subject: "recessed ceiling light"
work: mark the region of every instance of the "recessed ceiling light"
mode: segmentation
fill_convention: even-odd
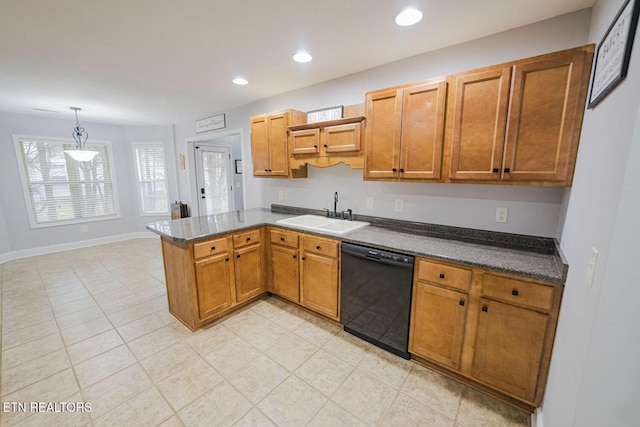
[[[423,16],[422,12],[418,10],[409,8],[411,9],[406,9],[397,15],[395,19],[396,24],[400,26],[410,26],[415,24],[421,20]]]
[[[293,58],[296,62],[303,63],[309,62],[312,60],[312,56],[306,52],[297,52],[293,57]]]
[[[244,85],[248,84],[248,81],[245,79],[241,77],[237,77],[232,80],[233,83],[237,85]]]

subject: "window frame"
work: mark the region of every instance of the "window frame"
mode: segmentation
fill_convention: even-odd
[[[134,181],[136,189],[136,196],[138,205],[139,215],[147,217],[161,217],[170,215],[170,198],[168,172],[166,148],[164,141],[153,141],[151,142],[132,142],[131,145],[132,158],[134,165]],[[162,212],[145,212],[144,208],[143,197],[141,190],[140,171],[137,156],[137,148],[142,147],[156,147],[161,146],[163,151],[164,163],[164,180],[167,197],[167,201],[166,210]]]
[[[70,138],[65,138],[41,136],[18,134],[12,134],[17,164],[19,172],[23,199],[27,213],[29,224],[31,229],[38,229],[97,222],[108,221],[122,218],[121,213],[116,175],[115,159],[113,155],[112,144],[110,141],[90,139],[86,143],[87,145],[96,144],[104,145],[106,150],[109,162],[109,170],[113,194],[113,198],[114,214],[85,218],[63,220],[38,223],[34,215],[33,208],[29,191],[29,185],[27,177],[27,172],[24,165],[23,152],[20,145],[20,140],[26,140],[30,141],[76,145],[76,142]]]

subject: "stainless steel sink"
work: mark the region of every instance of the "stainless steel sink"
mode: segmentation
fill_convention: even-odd
[[[303,215],[276,221],[277,223],[307,230],[323,232],[341,236],[360,228],[370,225],[370,223],[361,221],[350,221],[333,218],[329,218],[315,215]]]

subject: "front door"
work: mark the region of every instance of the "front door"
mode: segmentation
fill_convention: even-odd
[[[198,201],[199,215],[204,216],[224,212],[234,211],[234,202],[231,172],[231,160],[230,149],[227,147],[208,145],[205,143],[194,143],[196,170],[196,183],[198,194]]]

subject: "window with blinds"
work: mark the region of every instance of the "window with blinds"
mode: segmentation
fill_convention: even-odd
[[[90,162],[77,162],[63,152],[64,150],[75,149],[76,145],[72,140],[17,138],[16,147],[27,208],[31,225],[34,228],[101,220],[119,217],[119,212],[108,143],[88,142],[85,148],[99,152]]]
[[[162,143],[134,143],[133,145],[137,170],[137,183],[140,207],[142,215],[160,215],[169,213],[169,200],[167,188],[164,146]]]

